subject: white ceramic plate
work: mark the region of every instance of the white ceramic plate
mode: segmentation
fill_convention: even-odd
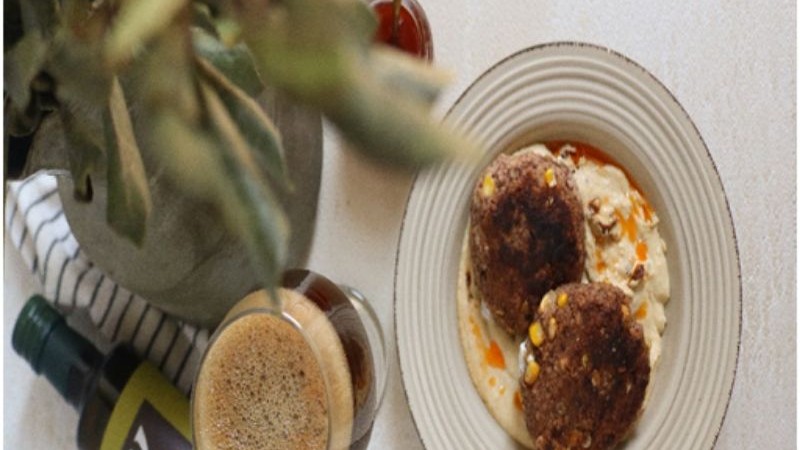
[[[501,61],[473,83],[452,108],[446,119],[473,133],[486,150],[482,161],[474,165],[442,165],[418,174],[410,194],[399,243],[395,281],[395,314],[398,350],[405,389],[416,427],[427,449],[491,449],[516,448],[516,444],[495,422],[471,383],[459,341],[455,294],[460,247],[468,217],[469,195],[480,170],[499,152],[521,143],[555,139],[572,139],[586,142],[606,151],[631,173],[660,217],[659,229],[667,244],[671,287],[661,360],[653,375],[650,401],[632,437],[624,445],[630,449],[712,448],[726,411],[736,370],[741,322],[740,272],[734,229],[721,182],[705,144],[685,111],[667,89],[642,67],[613,51],[587,44],[555,43],[528,48]]]

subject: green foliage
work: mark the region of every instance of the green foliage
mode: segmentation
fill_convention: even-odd
[[[68,103],[63,105],[59,112],[65,139],[70,172],[74,182],[74,195],[77,200],[86,202],[91,201],[93,192],[91,179],[97,170],[100,170],[104,156],[103,136],[101,134],[102,124],[94,117]],[[117,199],[109,198],[109,203]]]
[[[40,70],[45,60],[47,51],[47,43],[39,33],[31,33],[22,37],[12,49],[5,54],[4,69],[5,88],[15,105],[29,105],[31,94],[31,83]]]
[[[105,58],[111,66],[116,66],[130,60],[137,51],[143,50],[146,42],[159,34],[174,23],[174,19],[180,14],[186,14],[189,0],[128,0],[119,2],[119,9],[112,28],[105,42]]]
[[[191,30],[194,49],[198,56],[208,61],[229,81],[245,92],[250,97],[256,96],[263,91],[264,87],[259,75],[255,68],[248,47],[241,42],[229,47],[225,45],[218,39],[202,28],[196,27]]]
[[[109,105],[104,116],[105,146],[107,153],[107,163],[108,197],[114,201],[108,201],[107,220],[111,226],[140,245],[144,241],[146,220],[151,209],[151,201],[144,166],[135,137],[125,98],[119,81],[115,79],[112,83]]]
[[[290,189],[290,183],[280,141],[280,133],[272,122],[255,101],[207,62],[201,59],[197,61],[203,79],[214,88],[222,103],[246,141],[253,150],[252,155],[257,161],[254,166],[266,168],[266,176],[270,177],[284,189]]]
[[[257,271],[265,276],[268,287],[277,284],[281,272],[287,256],[288,221],[264,177],[259,174],[254,156],[245,139],[220,98],[211,86],[201,82],[201,92],[207,108],[209,118],[213,124],[213,131],[219,144],[230,150],[226,152],[219,152],[222,167],[234,193],[222,199],[222,205],[229,219],[250,252],[252,261]]]
[[[279,131],[253,98],[264,90],[263,81],[299,102],[320,109],[363,154],[385,163],[413,169],[456,154],[469,154],[471,146],[452,130],[431,120],[426,113],[448,77],[425,63],[371,45],[376,20],[362,0],[205,1],[173,0],[38,1],[8,0],[5,26],[15,34],[5,49],[7,131],[17,134],[37,133],[29,157],[31,168],[65,160],[74,180],[76,198],[91,202],[94,178],[103,172],[108,185],[107,222],[121,235],[140,245],[147,239],[146,226],[151,204],[145,161],[156,161],[186,192],[215,205],[228,225],[249,248],[253,266],[267,287],[275,286],[287,258],[288,220],[272,189],[291,189]]]

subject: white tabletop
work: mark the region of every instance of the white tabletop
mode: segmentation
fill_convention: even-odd
[[[613,48],[640,63],[664,83],[691,116],[704,139],[720,173],[730,203],[737,234],[742,269],[743,315],[741,348],[732,399],[717,444],[717,448],[789,448],[795,446],[796,416],[796,257],[795,253],[796,47],[796,4],[787,0],[764,2],[693,1],[546,1],[422,0],[433,31],[437,63],[453,72],[453,82],[437,106],[438,114],[447,109],[472,80],[495,62],[517,50],[546,41],[581,40]],[[343,150],[341,142],[332,130],[326,128],[324,166],[317,229],[308,266],[338,281],[358,287],[372,300],[387,331],[391,332],[395,253],[405,203],[412,176],[386,170]],[[77,415],[11,351],[9,337],[12,323],[28,295],[39,288],[6,238],[4,258],[4,448],[49,449],[74,447]],[[422,447],[410,417],[393,348],[388,390],[374,430],[370,449],[413,449]]]

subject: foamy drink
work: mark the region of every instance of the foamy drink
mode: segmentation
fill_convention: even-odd
[[[203,364],[203,371],[195,388],[193,425],[198,449],[258,449],[327,448],[329,427],[324,378],[315,356],[302,335],[286,321],[267,314],[253,314],[238,319],[223,331],[209,352]]]
[[[279,289],[285,315],[302,328],[302,332],[284,318],[269,313],[263,308],[269,304],[268,293],[257,291],[244,298],[229,314],[228,319],[214,337],[204,358],[194,387],[193,404],[193,424],[196,448],[200,450],[233,449],[329,449],[364,448],[368,441],[376,403],[373,361],[366,333],[355,309],[335,284],[317,274],[306,271],[290,271],[284,279],[284,288]]]

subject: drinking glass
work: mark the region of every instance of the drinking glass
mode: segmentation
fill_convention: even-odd
[[[259,448],[280,448],[363,449],[367,446],[375,418],[383,398],[388,370],[386,343],[380,322],[367,299],[356,288],[336,284],[319,274],[305,270],[290,270],[284,275],[282,286],[273,293],[257,291],[242,299],[228,314],[211,338],[197,373],[191,399],[194,447],[200,450],[214,449],[227,444]],[[282,300],[282,311],[276,313],[270,295],[278,295]]]

